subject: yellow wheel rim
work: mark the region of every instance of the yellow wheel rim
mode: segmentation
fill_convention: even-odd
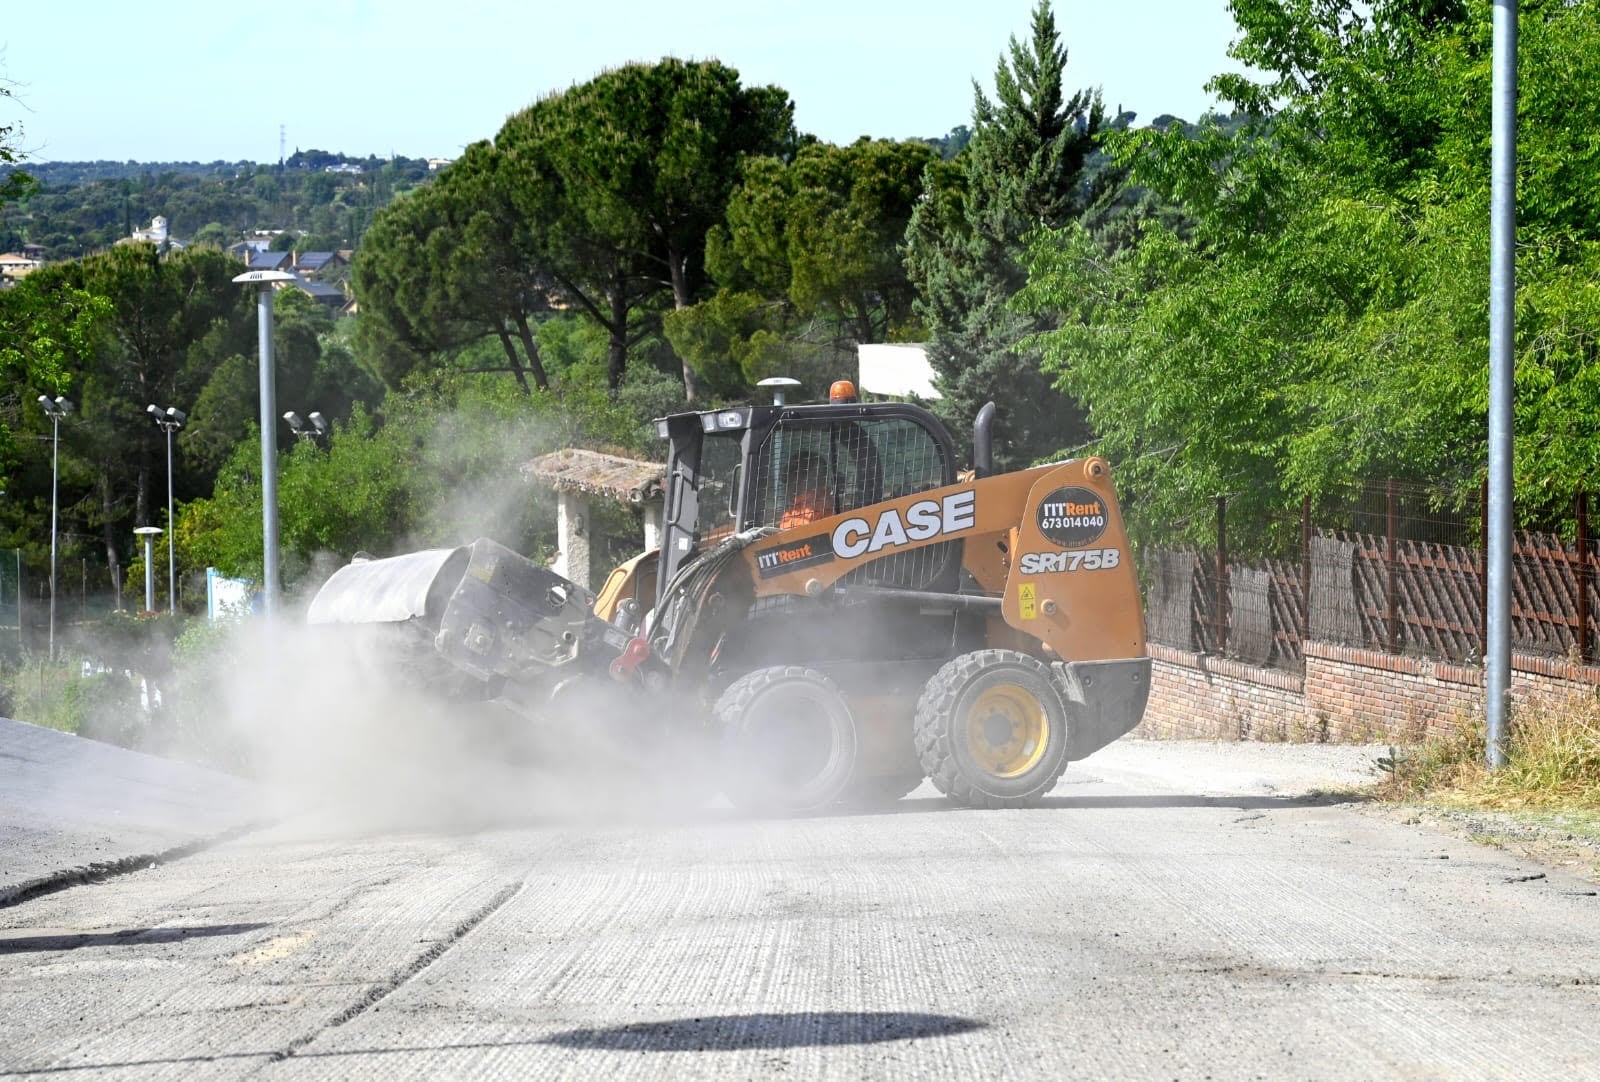
[[[1028,689],[1012,684],[998,684],[985,689],[976,698],[966,718],[966,742],[973,759],[983,769],[995,777],[1012,778],[1025,774],[1042,760],[1049,742],[1049,724],[1043,704]]]

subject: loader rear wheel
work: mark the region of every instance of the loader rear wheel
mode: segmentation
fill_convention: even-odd
[[[803,812],[824,808],[837,800],[850,780],[858,754],[855,724],[845,697],[833,681],[815,670],[791,666],[772,666],[749,673],[730,685],[717,702],[716,713],[722,735],[724,790],[729,799],[740,809],[763,812]]]
[[[1046,666],[1034,657],[1012,650],[988,649],[962,655],[945,664],[926,684],[916,714],[916,744],[921,763],[938,789],[960,804],[991,808],[1035,805],[1056,783],[1067,766],[1068,717],[1065,705],[1050,681]]]
[[[853,778],[841,794],[840,803],[845,809],[855,811],[872,811],[888,808],[918,788],[925,776],[918,770],[914,773],[860,777]]]

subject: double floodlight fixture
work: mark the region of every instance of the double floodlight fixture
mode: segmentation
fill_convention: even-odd
[[[281,415],[296,437],[316,439],[327,435],[331,432],[331,425],[320,411],[312,411],[304,418],[294,411],[287,411]]]
[[[71,401],[59,395],[53,399],[46,395],[39,395],[38,400],[47,416],[58,422],[73,412],[75,407]]]
[[[187,414],[175,407],[168,407],[164,410],[155,404],[148,404],[145,412],[152,417],[156,424],[164,429],[181,429],[187,420]]]

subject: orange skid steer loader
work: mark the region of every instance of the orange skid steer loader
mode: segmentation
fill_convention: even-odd
[[[673,415],[655,422],[667,444],[665,521],[661,546],[614,569],[597,596],[491,541],[351,564],[332,575],[309,607],[312,624],[377,626],[414,672],[454,695],[501,701],[536,725],[629,724],[629,718],[670,716],[667,726],[638,724],[637,744],[663,739],[716,766],[717,784],[737,806],[768,811],[803,811],[900,798],[928,778],[955,802],[982,807],[1027,806],[1048,793],[1067,766],[1133,729],[1143,714],[1151,678],[1138,585],[1107,462],[1090,457],[994,475],[990,467],[991,403],[973,427],[972,469],[958,474],[956,447],[939,419],[913,404],[857,403],[848,392],[842,402],[741,407]]]

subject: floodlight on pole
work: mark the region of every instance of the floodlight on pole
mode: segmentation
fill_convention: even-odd
[[[304,418],[294,411],[287,411],[282,414],[283,420],[287,423],[291,431],[298,441],[308,440],[315,441],[327,435],[331,431],[331,427],[323,414],[317,411],[312,411]]]
[[[279,284],[294,281],[296,276],[285,271],[248,271],[234,278],[232,282],[256,287],[258,299],[258,319],[263,538],[263,607],[268,618],[275,614],[278,592],[278,510],[277,506],[275,377],[273,359],[272,313],[274,291]]]
[[[165,410],[152,403],[145,410],[166,435],[167,476],[167,515],[169,546],[169,610],[176,616],[175,553],[175,524],[173,520],[173,476],[172,445],[173,433],[185,424],[188,416],[182,411],[169,406]]]
[[[50,593],[48,654],[51,661],[55,660],[54,641],[56,600],[58,501],[59,428],[61,420],[74,410],[73,403],[60,395],[53,399],[46,395],[39,395],[38,400],[47,416],[51,418],[53,425],[52,485]]]

